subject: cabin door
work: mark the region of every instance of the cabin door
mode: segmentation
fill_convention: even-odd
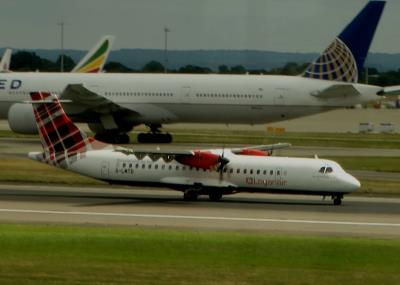
[[[282,179],[282,168],[276,168],[275,171],[275,180],[277,181],[281,181]]]
[[[109,162],[107,161],[103,161],[101,164],[101,178],[107,179],[108,177],[109,179]]]
[[[184,103],[190,103],[191,101],[191,87],[189,86],[183,86],[181,89],[181,102]]]

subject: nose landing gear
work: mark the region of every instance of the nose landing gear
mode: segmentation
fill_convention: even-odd
[[[336,205],[341,205],[342,203],[343,195],[339,194],[335,195],[332,196],[333,204]]]

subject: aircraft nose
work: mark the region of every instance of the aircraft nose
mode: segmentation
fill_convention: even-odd
[[[354,191],[358,190],[361,186],[361,184],[356,178],[349,174],[346,174],[344,181],[347,187],[350,191]]]

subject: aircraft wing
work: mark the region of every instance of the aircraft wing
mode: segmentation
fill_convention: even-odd
[[[75,115],[86,113],[95,113],[99,115],[107,115],[118,112],[123,112],[128,113],[131,115],[137,115],[139,114],[131,110],[125,108],[102,96],[101,96],[85,87],[83,84],[69,84],[62,93],[60,97],[63,100],[69,100],[70,103],[63,105],[64,108],[67,113],[71,113]]]
[[[312,93],[312,95],[318,98],[324,99],[343,97],[355,96],[360,95],[359,91],[351,84],[343,84],[337,83],[339,84],[334,84],[328,87],[323,90],[318,92]]]
[[[124,154],[128,156],[131,155],[135,155],[139,160],[144,159],[147,155],[151,160],[156,161],[162,158],[165,162],[169,162],[175,160],[180,163],[187,166],[204,169],[214,169],[218,166],[220,169],[229,163],[229,159],[226,158],[222,155],[214,154],[207,150],[197,150],[193,151],[189,150],[162,150],[158,149],[154,150],[137,150],[119,147],[115,148],[115,152],[119,152]]]
[[[257,154],[257,153],[261,155],[263,151],[267,154],[271,154],[273,150],[281,149],[290,147],[292,145],[289,143],[276,143],[278,144],[261,145],[248,147],[238,148],[231,149],[232,153],[239,154]]]

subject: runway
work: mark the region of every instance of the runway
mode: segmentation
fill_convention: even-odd
[[[346,196],[343,205],[338,207],[332,206],[330,199],[322,201],[320,197],[275,195],[263,194],[240,194],[224,197],[223,202],[210,202],[205,198],[195,202],[183,202],[181,193],[162,189],[158,189],[98,187],[94,188],[87,187],[81,188],[73,187],[26,185],[4,185],[0,186],[0,222],[13,223],[44,223],[85,225],[87,224],[113,226],[133,226],[156,227],[199,230],[252,231],[271,233],[284,233],[363,236],[393,238],[400,238],[400,198],[374,198],[351,196]]]

